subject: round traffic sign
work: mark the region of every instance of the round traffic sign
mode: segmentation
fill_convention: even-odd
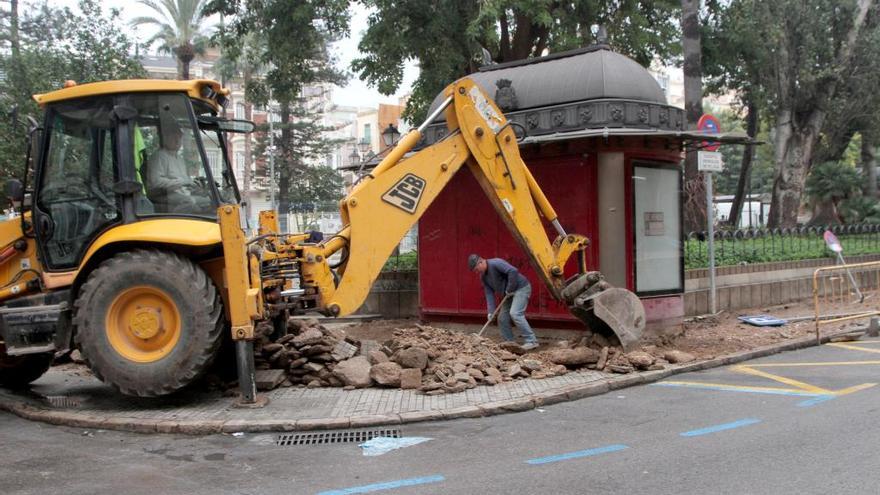
[[[714,115],[709,114],[702,115],[697,124],[697,130],[712,134],[716,134],[720,133],[720,122]],[[720,146],[719,142],[704,141],[702,144],[702,149],[706,151],[717,151]]]

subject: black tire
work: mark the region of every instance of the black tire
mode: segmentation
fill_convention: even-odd
[[[0,355],[0,386],[16,389],[25,388],[31,383],[39,378],[48,370],[52,363],[54,355],[53,353],[43,353],[39,354],[31,354],[19,356],[12,356]]]
[[[155,250],[137,250],[120,254],[104,262],[91,273],[79,292],[75,305],[74,323],[76,334],[75,339],[89,367],[100,379],[110,384],[126,395],[152,397],[170,394],[187,386],[202,376],[217,355],[225,328],[221,299],[216,288],[207,274],[190,260],[174,253]],[[163,292],[172,301],[177,314],[177,340],[158,358],[138,362],[123,354],[111,342],[111,329],[106,328],[112,306],[125,292],[130,291],[157,290]]]

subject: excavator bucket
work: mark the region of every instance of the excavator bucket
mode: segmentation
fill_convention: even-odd
[[[610,337],[616,337],[625,351],[632,350],[640,340],[645,326],[645,312],[640,299],[633,293],[625,289],[613,287],[605,281],[599,272],[589,272],[570,281],[561,294],[573,315],[585,323],[591,331]]]

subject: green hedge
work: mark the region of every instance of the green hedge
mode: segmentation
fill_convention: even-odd
[[[412,251],[395,256],[391,256],[386,262],[382,270],[383,272],[394,271],[412,271],[418,269],[418,260],[417,251]]]
[[[823,258],[833,256],[832,252],[828,250],[821,236],[811,235],[792,235],[788,236],[770,236],[762,238],[715,240],[715,254],[716,266],[788,261]],[[844,256],[849,256],[880,253],[880,237],[875,233],[838,236],[844,249]],[[708,268],[707,242],[689,238],[685,243],[685,269]]]

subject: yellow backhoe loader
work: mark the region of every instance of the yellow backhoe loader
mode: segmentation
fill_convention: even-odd
[[[133,80],[74,85],[34,97],[45,111],[44,123],[30,131],[25,181],[10,181],[8,195],[17,211],[0,224],[0,385],[25,386],[47,370],[54,354],[78,347],[94,374],[124,394],[149,397],[170,394],[197,380],[214,360],[224,338],[234,339],[242,403],[255,402],[253,344],[255,322],[271,321],[283,332],[289,314],[313,311],[341,317],[358,310],[393,249],[462,166],[469,168],[555,298],[566,302],[574,314],[594,330],[615,335],[626,348],[638,340],[644,327],[644,310],[635,294],[608,285],[598,272],[586,272],[584,252],[589,239],[563,230],[551,205],[519,156],[516,133],[493,102],[468,78],[447,86],[445,102],[418,128],[411,131],[339,203],[344,228],[322,242],[310,242],[310,235],[279,232],[276,212],[261,212],[258,232],[248,239],[240,211],[240,197],[226,153],[231,133],[252,131],[253,123],[219,117],[229,92],[210,80],[175,81]],[[425,127],[444,111],[450,132],[442,141],[413,153]],[[577,257],[580,272],[566,275],[563,268],[571,255]],[[551,243],[542,223],[547,222],[559,234]]]

